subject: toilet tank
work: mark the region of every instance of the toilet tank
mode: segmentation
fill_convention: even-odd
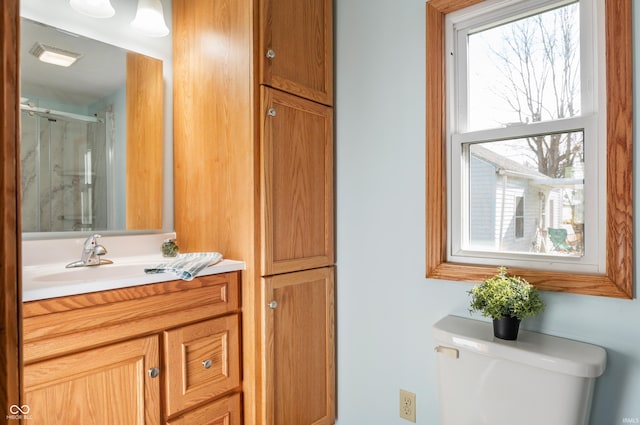
[[[433,325],[433,333],[436,343],[439,383],[441,425],[588,425],[595,379],[605,371],[606,351],[600,347],[575,341],[534,332],[520,331],[517,341],[508,341],[494,338],[492,324],[455,316],[447,316]]]

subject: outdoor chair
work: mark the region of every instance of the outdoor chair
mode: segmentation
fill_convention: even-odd
[[[574,250],[574,247],[570,245],[567,241],[567,230],[563,228],[548,228],[548,235],[553,245],[553,249],[557,251],[563,251],[565,252]]]

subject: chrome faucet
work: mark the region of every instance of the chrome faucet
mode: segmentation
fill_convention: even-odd
[[[98,234],[93,234],[86,239],[83,244],[83,248],[80,260],[71,263],[66,266],[66,268],[93,266],[105,264],[112,264],[111,260],[100,258],[108,252],[103,245],[98,244],[97,239],[103,237]]]

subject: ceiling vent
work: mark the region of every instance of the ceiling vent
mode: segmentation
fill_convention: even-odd
[[[82,54],[77,53],[54,47],[45,45],[38,42],[36,42],[28,52],[43,62],[60,66],[67,67],[75,63],[78,59],[82,57]]]

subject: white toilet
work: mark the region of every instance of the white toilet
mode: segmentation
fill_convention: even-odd
[[[433,326],[433,334],[435,338],[439,373],[439,391],[441,411],[441,425],[588,425],[595,378],[604,372],[607,352],[601,347],[533,332],[520,331],[517,341],[507,341],[494,338],[491,323],[454,316],[447,316]]]

